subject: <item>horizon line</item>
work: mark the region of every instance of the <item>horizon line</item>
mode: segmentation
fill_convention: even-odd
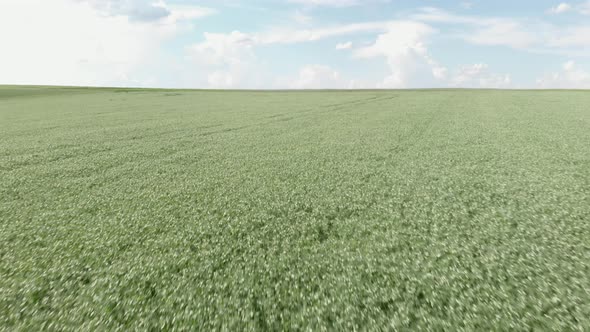
[[[324,88],[298,89],[280,88],[274,89],[270,88],[264,89],[233,88],[229,89],[215,88],[179,88],[157,87],[123,86],[102,86],[70,85],[59,85],[15,84],[0,84],[0,88],[8,87],[43,88],[89,89],[111,89],[150,90],[164,90],[187,91],[216,92],[344,92],[367,91],[431,91],[436,90],[440,91],[451,90],[503,91],[590,91],[590,88],[481,88],[459,87],[433,87],[411,88],[357,88],[353,89],[341,88]]]

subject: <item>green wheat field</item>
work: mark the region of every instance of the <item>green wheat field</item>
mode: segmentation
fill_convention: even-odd
[[[5,86],[0,87],[0,330],[111,330],[292,331],[433,330],[463,331],[486,330],[587,330],[590,326],[590,91],[409,90],[403,91],[221,91],[76,88]]]

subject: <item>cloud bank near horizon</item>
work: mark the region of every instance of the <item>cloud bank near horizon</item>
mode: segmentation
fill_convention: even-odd
[[[413,7],[402,2],[383,0],[320,0],[198,1],[178,0],[5,0],[0,3],[0,38],[3,42],[3,50],[0,54],[0,84],[28,84],[196,88],[299,89],[328,88],[430,88],[435,87],[496,88],[590,88],[590,1],[570,2],[533,1],[488,3],[457,1],[425,1],[429,6]]]

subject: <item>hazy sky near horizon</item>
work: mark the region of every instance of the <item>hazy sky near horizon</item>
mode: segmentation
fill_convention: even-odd
[[[215,0],[0,0],[0,84],[26,84],[203,88],[293,89],[304,88],[417,88],[442,87],[505,88],[590,88],[590,0],[564,2],[544,0],[456,0]]]

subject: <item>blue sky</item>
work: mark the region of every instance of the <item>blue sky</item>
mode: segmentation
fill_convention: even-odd
[[[418,88],[441,87],[493,88],[590,88],[590,0],[564,2],[543,0],[495,1],[471,0],[421,0],[216,0],[1,0],[0,5],[0,84],[34,84],[200,88],[293,89],[333,88]]]

